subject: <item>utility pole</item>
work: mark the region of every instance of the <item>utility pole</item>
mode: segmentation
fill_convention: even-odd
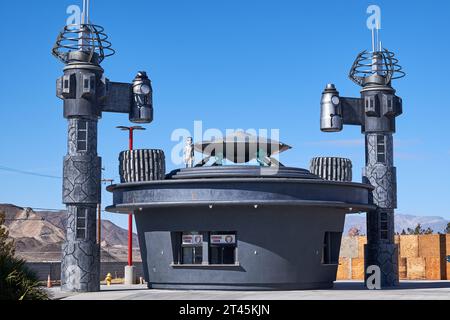
[[[98,237],[97,241],[101,249],[101,215],[102,207],[100,202],[98,205],[98,213],[97,222],[98,220],[97,226],[98,228],[97,233]],[[104,184],[105,184],[109,183],[111,185],[113,184],[114,180],[112,179],[103,179],[100,181]]]
[[[133,215],[131,212],[128,216],[128,264],[125,270],[125,284],[130,285],[135,284],[135,272],[133,264],[133,256],[132,258],[133,250],[132,240],[133,236]],[[134,131],[142,131],[147,130],[140,126],[127,127],[125,126],[118,126],[117,129],[124,131],[128,131],[129,135],[129,149],[130,151],[134,150]]]

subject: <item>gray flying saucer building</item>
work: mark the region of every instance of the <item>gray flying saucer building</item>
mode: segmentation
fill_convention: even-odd
[[[384,286],[396,283],[396,248],[393,242],[393,213],[396,206],[395,175],[392,135],[395,130],[395,117],[401,114],[401,99],[396,96],[390,82],[401,72],[392,53],[382,50],[360,54],[352,69],[351,78],[363,87],[362,98],[341,98],[333,85],[328,85],[322,97],[321,128],[325,131],[340,131],[343,124],[361,125],[367,141],[367,163],[363,183],[352,182],[352,168],[349,159],[331,158],[314,158],[310,170],[285,166],[276,159],[276,155],[289,150],[290,146],[280,142],[239,132],[224,138],[186,146],[188,167],[166,173],[164,152],[160,150],[135,150],[122,152],[119,156],[121,183],[107,188],[113,195],[113,204],[106,210],[135,216],[146,282],[150,288],[189,289],[277,290],[331,288],[336,278],[345,215],[349,213],[368,212],[369,241],[366,254],[368,265],[375,264],[382,268]],[[97,124],[103,112],[127,113],[131,122],[150,123],[153,119],[152,88],[146,72],[139,72],[131,83],[111,82],[103,76],[102,60],[114,53],[103,29],[90,23],[85,0],[84,18],[80,25],[64,27],[56,42],[52,53],[65,64],[64,74],[57,82],[57,96],[64,101],[64,116],[68,121],[68,153],[64,160],[63,200],[68,210],[67,238],[63,248],[62,289],[70,291],[99,291],[100,248],[96,241],[96,208],[100,200],[101,160],[97,153]],[[195,166],[192,158],[193,149],[205,155]]]
[[[266,290],[331,288],[336,277],[344,219],[347,213],[374,210],[370,197],[373,186],[346,181],[351,175],[349,166],[345,167],[336,159],[325,159],[319,166],[328,172],[337,171],[332,176],[340,177],[342,181],[325,180],[305,169],[285,167],[274,159],[274,155],[290,148],[285,144],[275,141],[238,133],[222,139],[197,144],[196,149],[205,154],[205,158],[195,167],[175,170],[160,180],[138,179],[147,171],[160,170],[159,159],[145,157],[146,150],[124,151],[120,160],[136,165],[122,165],[122,182],[107,189],[113,193],[113,205],[106,210],[121,213],[134,212],[146,279],[150,288],[167,289],[211,289]],[[260,165],[241,165],[255,159]],[[224,159],[237,164],[223,165]],[[211,165],[207,165],[210,157],[214,157]]]

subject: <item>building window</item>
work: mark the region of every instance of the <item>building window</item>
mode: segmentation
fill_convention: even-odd
[[[88,209],[84,208],[77,208],[76,221],[76,236],[77,240],[82,240],[86,239],[87,229],[86,223],[87,221],[87,213]]]
[[[203,264],[203,235],[198,232],[188,232],[182,234],[181,257],[181,264]]]
[[[324,237],[323,250],[322,260],[322,264],[329,265],[334,265],[339,264],[339,256],[342,233],[338,232],[326,232]]]
[[[232,265],[236,263],[236,253],[237,241],[235,232],[213,232],[210,234],[209,257],[209,263],[215,265]]]
[[[77,151],[80,152],[87,152],[88,128],[87,120],[86,122],[82,120],[78,122],[77,129]]]
[[[386,161],[386,150],[385,137],[382,135],[377,135],[377,162],[380,163],[385,163]]]
[[[386,212],[382,212],[381,214],[380,212],[380,238],[383,240],[388,240],[388,233],[389,229],[388,220],[388,215]]]
[[[176,252],[176,264],[183,265],[235,265],[237,261],[237,239],[236,232],[178,232],[173,234],[174,252]]]

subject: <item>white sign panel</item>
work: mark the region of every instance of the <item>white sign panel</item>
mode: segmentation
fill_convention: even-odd
[[[183,245],[202,245],[203,241],[203,236],[201,235],[185,235],[182,237],[182,241]]]
[[[234,235],[211,235],[210,240],[211,240],[211,244],[236,244],[236,236]]]

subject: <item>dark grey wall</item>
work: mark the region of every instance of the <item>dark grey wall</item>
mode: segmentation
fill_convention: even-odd
[[[231,206],[227,207],[197,207],[193,209],[188,207],[148,209],[141,212],[135,212],[145,276],[150,288],[237,289],[302,289],[331,287],[336,277],[337,265],[321,265],[322,251],[325,232],[342,232],[345,216],[345,210],[332,208],[275,206],[271,207]],[[171,266],[174,260],[170,231],[237,231],[239,266],[224,267],[206,266],[191,267]]]

